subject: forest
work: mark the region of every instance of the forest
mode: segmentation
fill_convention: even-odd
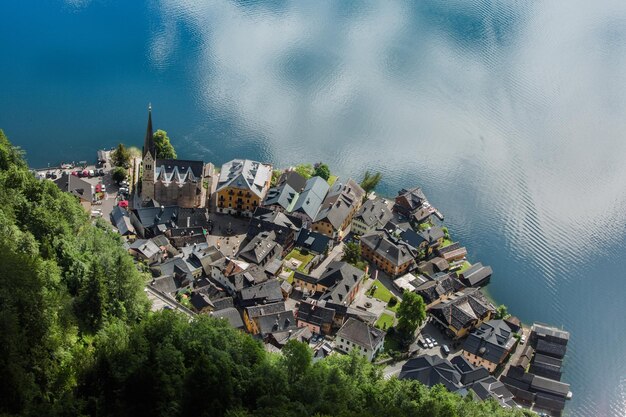
[[[504,410],[493,401],[479,402],[450,393],[440,385],[430,389],[414,381],[382,378],[382,370],[358,355],[335,355],[314,363],[308,345],[291,341],[279,355],[267,353],[260,342],[216,319],[202,315],[192,320],[171,311],[151,312],[143,288],[148,277],[139,271],[123,248],[120,238],[104,220],[92,221],[74,197],[61,191],[52,181],[38,179],[29,171],[22,151],[11,144],[0,129],[0,370],[0,416],[379,416],[523,416],[522,410]]]

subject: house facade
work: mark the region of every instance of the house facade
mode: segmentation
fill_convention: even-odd
[[[320,210],[315,218],[311,228],[314,231],[323,234],[336,240],[341,240],[350,230],[352,218],[361,205],[365,192],[354,180],[350,179],[344,182],[337,180],[328,192]]]
[[[335,340],[335,347],[341,351],[349,353],[355,349],[361,354],[371,361],[383,347],[384,338],[386,333],[359,320],[354,318],[349,318],[337,333]]]
[[[475,366],[482,366],[493,373],[500,364],[504,362],[511,352],[516,342],[511,329],[503,320],[491,320],[482,324],[471,332],[465,341],[462,346],[464,357]]]
[[[364,235],[382,227],[391,219],[393,215],[386,202],[381,199],[369,199],[360,208],[352,220],[351,232],[356,235]]]
[[[450,298],[436,305],[430,309],[431,317],[455,339],[461,338],[465,336],[472,330],[478,327],[483,323],[492,319],[495,314],[495,308],[477,288],[466,288],[450,296]]]
[[[255,161],[238,159],[235,159],[224,164],[221,169],[216,191],[217,197],[217,212],[250,217],[261,203],[265,197],[270,185],[272,173],[272,166]]]
[[[386,230],[380,230],[362,236],[360,242],[362,257],[373,263],[388,274],[392,276],[397,276],[405,274],[411,267],[415,265],[415,258],[417,254],[416,250],[400,239],[393,236]]]

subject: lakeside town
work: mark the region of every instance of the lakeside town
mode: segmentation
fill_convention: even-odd
[[[569,384],[560,381],[570,333],[538,322],[528,326],[488,299],[481,290],[492,279],[491,267],[467,260],[467,250],[452,238],[444,223],[444,215],[432,206],[419,186],[410,184],[393,199],[379,198],[369,187],[350,178],[337,178],[318,166],[305,170],[295,167],[279,170],[267,163],[238,158],[216,168],[212,163],[158,157],[150,113],[141,155],[133,156],[121,174],[113,151],[98,151],[97,165],[69,164],[37,171],[38,176],[54,181],[62,190],[75,195],[93,217],[110,221],[139,267],[153,276],[145,288],[154,310],[174,309],[190,317],[203,313],[219,318],[261,340],[268,352],[279,352],[290,339],[310,344],[315,360],[356,350],[384,368],[385,376],[418,380],[428,386],[443,384],[448,390],[480,400],[493,399],[504,407],[525,407],[541,415],[560,415],[571,395]]]

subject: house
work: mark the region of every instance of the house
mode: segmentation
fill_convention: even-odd
[[[245,288],[239,291],[239,295],[240,305],[243,307],[251,306],[257,304],[267,304],[284,300],[279,281],[275,279]],[[293,323],[295,324],[295,319]]]
[[[299,287],[310,293],[322,293],[321,299],[332,303],[348,305],[352,303],[356,294],[365,275],[363,271],[343,261],[332,261],[326,268],[319,278],[308,275],[295,271],[294,276],[294,286]]]
[[[95,198],[95,189],[93,185],[87,181],[77,176],[68,174],[67,172],[63,172],[61,176],[53,182],[64,192],[66,192],[75,196],[86,211],[90,211]]]
[[[135,230],[130,220],[130,216],[127,210],[118,206],[114,206],[111,212],[110,217],[111,222],[121,236],[127,239],[135,239]]]
[[[307,179],[294,170],[292,169],[288,169],[282,173],[277,182],[277,185],[287,184],[297,191],[301,191],[306,187]]]
[[[364,235],[381,228],[393,217],[392,213],[388,206],[386,201],[382,199],[374,199],[370,200],[367,200],[361,207],[353,218],[351,229],[352,233],[356,235]]]
[[[248,227],[247,238],[251,239],[263,232],[274,232],[275,236],[275,241],[283,247],[283,253],[290,251],[294,246],[297,237],[302,227],[302,221],[300,218],[286,214],[280,211],[262,207],[258,207],[254,212]]]
[[[315,299],[310,302],[304,301],[300,303],[297,313],[297,327],[308,327],[312,333],[321,334],[325,335],[330,334],[335,314],[335,310],[317,305]]]
[[[267,338],[267,343],[271,344],[281,350],[289,340],[295,340],[299,342],[308,344],[312,337],[312,333],[308,327],[300,327],[295,330],[291,329],[284,331],[280,331],[274,332],[269,334]]]
[[[464,288],[460,281],[456,278],[454,273],[438,273],[430,280],[420,283],[414,290],[414,292],[421,296],[428,309],[451,297],[455,293]]]
[[[457,261],[466,258],[467,254],[466,248],[462,247],[459,242],[455,242],[443,248],[437,248],[435,252],[437,256],[442,258],[449,262]]]
[[[438,257],[434,257],[427,261],[423,261],[418,264],[418,271],[423,274],[429,277],[432,277],[440,273],[444,273],[449,270],[450,266],[448,262],[444,258]]]
[[[394,236],[385,229],[366,234],[361,237],[360,242],[362,257],[373,263],[388,274],[395,277],[407,273],[415,264],[415,260],[417,256],[417,251],[403,240]]]
[[[482,401],[493,400],[499,404],[502,408],[517,408],[517,404],[514,400],[514,396],[506,387],[503,383],[492,376],[491,376],[476,382],[469,387],[469,388],[476,398]]]
[[[456,339],[463,337],[473,329],[478,327],[484,322],[491,320],[495,313],[495,308],[477,288],[467,288],[451,295],[450,298],[430,308],[431,317],[441,326],[447,331],[450,336]]]
[[[410,228],[401,230],[400,237],[410,245],[419,251],[423,251],[427,254],[429,254],[440,247],[445,237],[444,230],[437,226],[432,226],[425,230],[421,230],[417,232]]]
[[[190,301],[195,311],[199,313],[208,313],[217,310],[232,307],[234,306],[232,297],[229,297],[227,293],[221,288],[209,282],[204,285],[205,278],[200,280],[195,280],[195,287],[191,294]]]
[[[198,226],[197,227],[181,228],[173,228],[166,231],[166,235],[171,242],[174,247],[179,248],[192,245],[206,242],[205,228]]]
[[[238,256],[249,262],[257,265],[264,266],[269,263],[283,252],[282,246],[275,241],[276,235],[273,231],[269,232],[262,232],[252,238],[248,244],[242,249],[240,251]]]
[[[253,265],[242,260],[227,258],[223,258],[211,264],[211,277],[226,289],[233,296],[245,288],[266,282],[269,278],[264,269],[257,265]]]
[[[232,307],[228,307],[210,312],[211,316],[217,319],[224,320],[232,327],[236,329],[244,329],[245,327],[240,314],[236,308]]]
[[[287,211],[292,215],[299,218],[303,221],[303,228],[310,228],[321,209],[330,188],[326,180],[317,176],[316,177],[312,177],[307,180],[304,187],[293,204],[289,206]]]
[[[157,207],[140,207],[133,209],[130,213],[131,223],[135,228],[139,236],[146,238],[165,234],[172,229],[188,229],[200,227],[204,230],[209,226],[207,209],[201,208],[184,208],[177,206],[159,206]]]
[[[339,330],[336,335],[335,342],[335,347],[339,350],[348,353],[355,349],[371,361],[382,348],[385,336],[385,332],[354,318],[349,318]]]
[[[511,352],[517,341],[513,336],[513,333],[509,326],[502,320],[491,320],[482,324],[477,328],[472,331],[462,345],[463,352],[463,356],[475,366],[482,366],[493,373],[499,365],[503,363]]]
[[[255,161],[238,159],[235,159],[224,164],[221,169],[216,191],[217,195],[217,212],[240,215],[251,217],[257,207],[260,206],[267,193],[271,181],[272,171],[272,166]]]
[[[138,239],[131,243],[128,250],[131,255],[137,259],[146,262],[148,265],[163,261],[167,256],[166,252],[154,243],[152,239]]]
[[[292,332],[297,331],[296,321],[292,310],[286,310],[288,311],[279,312],[272,314],[263,315],[258,317],[258,334],[263,340],[267,340],[271,334],[293,331]]]
[[[330,189],[323,202],[322,206],[314,220],[311,228],[313,231],[321,233],[336,240],[341,240],[348,233],[352,218],[361,205],[365,192],[354,180],[350,179],[344,182],[337,180]]]
[[[262,205],[275,210],[291,212],[300,194],[304,189],[307,180],[295,171],[287,171],[281,175],[276,185],[268,190],[268,191]]]
[[[416,187],[411,189],[401,189],[395,199],[395,203],[393,207],[393,211],[402,215],[408,219],[427,202],[426,197],[420,187]]]
[[[263,316],[277,313],[285,311],[285,302],[281,300],[279,302],[255,306],[251,306],[243,308],[243,318],[247,331],[252,334],[258,334],[259,330],[259,317]]]
[[[204,186],[204,179],[212,173],[205,172],[205,164],[201,161],[196,161],[173,159],[156,159],[156,146],[153,135],[151,112],[151,105],[149,109],[147,129],[143,147],[142,160],[141,199],[145,202],[155,199],[164,205],[174,205],[182,207],[200,207],[205,204],[207,190]]]
[[[486,285],[489,283],[492,273],[492,268],[488,266],[484,266],[479,262],[474,264],[469,268],[462,272],[459,276],[461,280],[466,286],[471,287],[478,287]]]
[[[394,287],[399,291],[402,292],[406,291],[413,292],[417,287],[426,282],[429,282],[429,280],[421,275],[417,276],[410,273],[408,273],[396,279],[393,282]]]
[[[514,333],[518,333],[521,329],[522,327],[522,323],[520,319],[515,316],[510,316],[504,319],[505,323],[509,326]]]
[[[295,243],[295,246],[299,248],[305,249],[310,252],[319,255],[327,253],[333,248],[333,240],[327,236],[304,228],[300,230]]]
[[[417,380],[422,384],[431,387],[440,384],[447,388],[451,392],[456,392],[461,390],[465,387],[461,380],[461,372],[449,361],[439,356],[431,355],[423,355],[408,360],[402,367],[401,371],[398,377],[400,379],[406,379]]]

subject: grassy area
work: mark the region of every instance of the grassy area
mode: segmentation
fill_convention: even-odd
[[[444,238],[443,242],[440,247],[443,248],[444,248],[453,244],[454,242],[449,239],[446,239]]]
[[[389,310],[395,312],[393,313],[397,313],[399,307],[401,303],[401,302],[399,299],[396,304],[392,307],[388,304],[387,304],[386,308]]]
[[[467,261],[465,261],[460,269],[456,271],[457,275],[458,275],[462,273],[466,270],[470,268],[471,266],[471,264]]]
[[[300,272],[305,272],[307,266],[315,256],[312,254],[303,255],[298,249],[293,249],[285,258],[286,262],[293,258],[301,262],[300,266],[296,269]]]
[[[393,316],[386,313],[383,313],[380,317],[375,324],[375,326],[381,329],[386,330],[393,326],[394,321],[394,317]]]
[[[378,280],[375,280],[372,285],[377,287],[373,294],[372,293],[373,297],[388,303],[392,296],[393,296],[391,292]]]
[[[332,186],[338,178],[338,176],[332,175],[330,175],[329,179],[327,181],[330,187],[331,186]]]
[[[434,226],[431,223],[427,222],[419,224],[418,228],[420,231],[424,231],[429,229]]]

